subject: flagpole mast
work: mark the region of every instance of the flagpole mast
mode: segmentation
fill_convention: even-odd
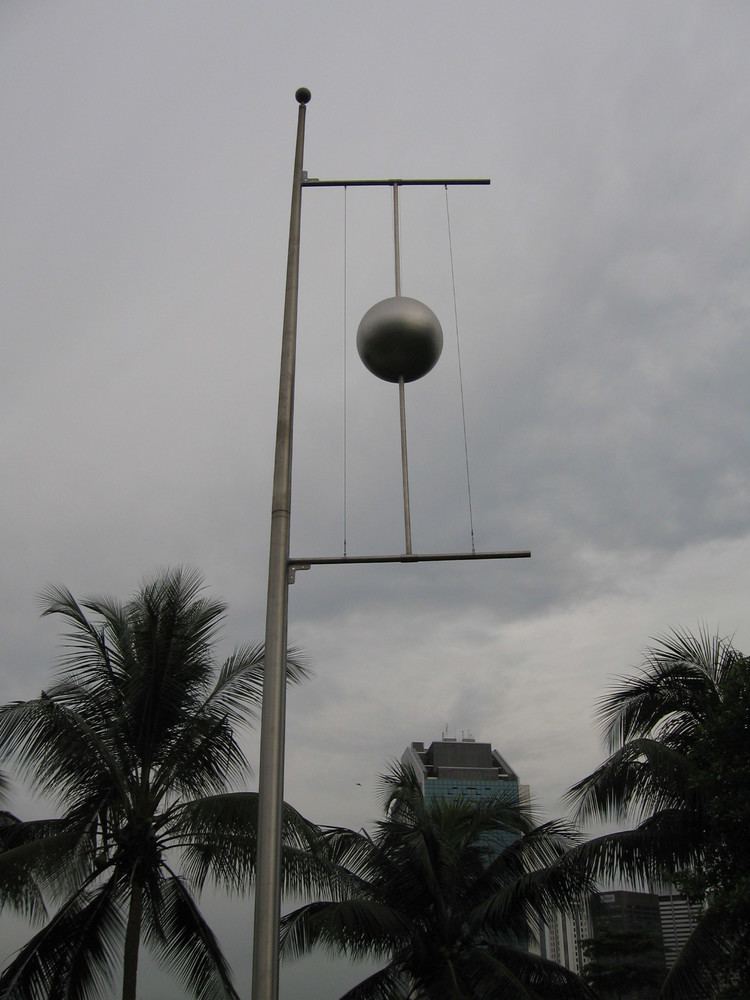
[[[292,454],[302,188],[304,176],[303,163],[306,106],[312,96],[307,88],[301,88],[294,94],[299,105],[292,190],[280,372],[271,520],[260,747],[258,828],[252,980],[252,1000],[277,1000],[278,994],[282,808],[283,804],[286,674]]]
[[[424,303],[400,297],[400,259],[398,205],[398,187],[408,185],[428,186],[477,185],[490,184],[486,178],[452,178],[324,180],[307,178],[303,166],[306,106],[312,97],[308,88],[297,89],[295,96],[299,104],[292,189],[281,356],[272,501],[261,722],[252,981],[252,1000],[279,1000],[279,945],[286,696],[288,589],[296,571],[317,565],[529,558],[528,550],[458,553],[412,553],[407,471],[404,384],[429,372],[439,356],[443,341],[439,321]],[[346,187],[351,186],[387,186],[393,189],[396,298],[372,306],[361,324],[357,342],[370,316],[362,360],[373,374],[388,381],[399,381],[406,553],[398,555],[350,556],[320,556],[290,559],[290,528],[293,431],[302,187]],[[388,358],[376,346],[378,326],[386,330],[393,322],[409,348],[404,358],[406,369],[393,378]],[[390,314],[392,302],[401,303],[396,317]]]

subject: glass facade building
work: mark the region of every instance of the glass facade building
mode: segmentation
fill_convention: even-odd
[[[519,784],[518,777],[504,758],[488,743],[478,742],[471,737],[464,736],[460,740],[444,738],[425,747],[424,742],[412,742],[402,755],[402,764],[412,769],[419,778],[426,802],[458,800],[500,800],[516,807],[528,797],[528,790]],[[492,849],[499,852],[514,840],[514,833],[492,833]]]

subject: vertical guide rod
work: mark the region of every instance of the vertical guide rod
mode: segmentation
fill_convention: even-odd
[[[408,472],[407,440],[406,429],[405,396],[405,390],[403,377],[401,377],[398,384],[401,443],[402,471],[404,511],[405,551],[407,555],[412,555],[412,543]]]
[[[405,551],[407,555],[412,554],[412,540],[409,489],[405,399],[405,390],[404,381],[401,377],[398,382],[402,472],[405,543]],[[398,183],[392,183],[393,199],[394,262],[395,274],[395,296],[401,296],[401,276]]]
[[[392,184],[393,200],[393,220],[394,242],[395,295],[401,296],[401,271],[400,248],[399,196],[398,189],[398,183]]]
[[[259,770],[259,803],[252,980],[252,1000],[278,1000],[282,809],[283,799],[288,600],[288,570],[290,525],[292,448],[299,264],[305,113],[311,92],[301,87],[295,95],[299,104],[291,205],[279,388],[270,538]]]

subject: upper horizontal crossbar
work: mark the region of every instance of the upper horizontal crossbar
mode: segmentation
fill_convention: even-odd
[[[402,179],[398,178],[384,179],[358,179],[340,180],[336,179],[322,180],[315,178],[305,178],[302,182],[302,187],[343,187],[366,186],[386,186],[390,187],[405,186],[444,186],[489,185],[491,182],[489,178],[461,178],[439,179],[434,178],[422,179]]]

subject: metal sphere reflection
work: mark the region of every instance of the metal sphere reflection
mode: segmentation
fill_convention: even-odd
[[[403,296],[397,296],[382,300],[374,305],[366,312],[359,325],[357,336],[357,348],[363,363],[377,377],[390,382],[398,382],[402,377],[405,382],[415,381],[429,372],[437,362],[442,351],[443,335],[439,320],[430,308],[419,300]]]

